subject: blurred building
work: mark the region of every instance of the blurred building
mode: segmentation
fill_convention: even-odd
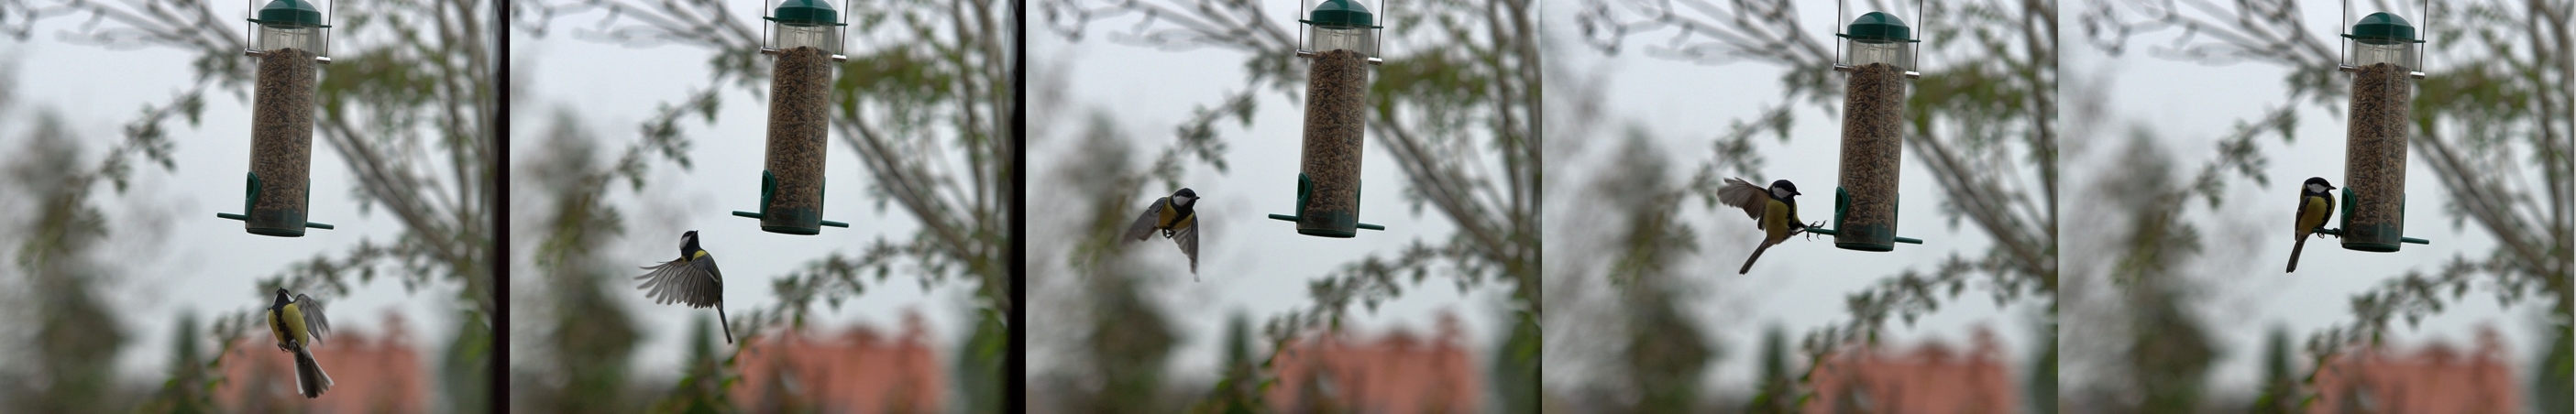
[[[1910,349],[1849,347],[1828,357],[1811,374],[1815,399],[1805,404],[1805,412],[1818,414],[1858,412],[1907,413],[2009,413],[2017,411],[2020,403],[2001,348],[1991,330],[1978,328],[1969,351],[1959,352],[1935,339]]]
[[[2400,351],[2392,348],[2358,349],[2342,353],[2330,359],[2317,371],[2314,388],[2317,397],[2309,413],[2514,413],[2520,410],[2524,402],[2498,333],[2491,327],[2480,329],[2475,352],[2462,353],[2447,344],[2438,342],[2413,352]]]
[[[739,364],[742,382],[732,389],[731,400],[749,412],[914,413],[942,411],[946,379],[923,319],[917,312],[906,312],[901,333],[889,335],[864,326],[852,326],[835,335],[811,336],[791,331],[746,340]]]
[[[1277,358],[1278,381],[1265,398],[1276,412],[1429,413],[1459,413],[1478,412],[1484,388],[1456,316],[1445,312],[1440,316],[1437,336],[1425,339],[1401,327],[1373,340],[1361,340],[1344,335],[1317,336],[1291,343]]]
[[[436,379],[426,368],[421,354],[411,346],[404,318],[387,312],[375,326],[384,327],[378,336],[370,336],[346,322],[336,323],[333,331],[312,348],[316,360],[334,384],[320,398],[308,399],[298,394],[292,354],[280,351],[264,326],[254,327],[251,335],[231,347],[221,360],[225,380],[214,393],[217,405],[230,412],[403,413],[425,412],[430,409],[430,388]]]

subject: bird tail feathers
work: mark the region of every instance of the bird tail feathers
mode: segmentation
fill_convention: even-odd
[[[309,398],[316,398],[333,385],[332,381],[307,349],[294,349],[299,389],[303,395]]]
[[[2294,248],[2292,254],[2289,259],[2286,272],[2295,272],[2296,268],[2298,264],[2300,255],[2303,250],[2304,244],[2308,237],[2299,237],[2294,244]]]
[[[716,307],[719,313],[719,317],[720,325],[723,327],[727,344],[733,344],[733,336],[730,330],[729,319],[724,315],[723,306],[719,303]]]
[[[1741,269],[1739,270],[1739,274],[1746,274],[1762,253],[1772,246],[1772,244],[1765,244],[1758,247],[1745,262]]]

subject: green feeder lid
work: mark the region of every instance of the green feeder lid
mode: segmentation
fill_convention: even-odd
[[[323,23],[321,12],[307,1],[301,0],[274,0],[267,4],[257,12],[257,18],[248,20],[262,25],[292,27],[330,27]]]
[[[1299,21],[1306,24],[1329,27],[1350,28],[1378,28],[1382,27],[1373,25],[1373,16],[1361,3],[1350,0],[1326,0],[1309,14],[1311,18]]]
[[[838,18],[838,12],[825,2],[817,0],[785,0],[780,6],[775,9],[773,17],[765,17],[764,19],[787,24],[832,25],[839,25]]]
[[[1861,41],[1888,42],[1898,41],[1921,42],[1910,37],[1911,28],[1895,16],[1881,12],[1869,12],[1852,21],[1845,33],[1836,36]]]
[[[2399,16],[2384,12],[2377,12],[2366,16],[2353,26],[2350,34],[2343,35],[2343,37],[2373,44],[2425,43],[2417,38],[2415,27]]]

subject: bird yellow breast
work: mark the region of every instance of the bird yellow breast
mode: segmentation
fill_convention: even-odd
[[[2311,196],[2305,196],[2301,207],[2295,230],[2301,234],[2305,234],[2325,225],[2328,216],[2332,211],[2332,200],[2325,197]]]
[[[1156,210],[1157,216],[1155,223],[1157,229],[1171,229],[1177,227],[1177,222],[1183,217],[1176,217],[1179,213],[1177,207],[1170,204],[1170,197],[1164,197],[1156,203],[1162,207]]]
[[[1769,199],[1764,210],[1763,218],[1758,222],[1765,232],[1768,239],[1773,240],[1783,239],[1789,236],[1791,232],[1790,224],[1794,219],[1793,213],[1787,204],[1777,199]]]
[[[702,259],[708,256],[710,254],[706,251],[702,250],[698,250],[692,254],[691,260],[695,260]]]
[[[303,315],[298,304],[291,303],[283,307],[282,319],[290,339],[297,343],[310,344],[309,335]]]

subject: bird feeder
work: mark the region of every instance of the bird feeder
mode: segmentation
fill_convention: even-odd
[[[2424,77],[2418,30],[2397,14],[2373,12],[2353,23],[2342,37],[2345,51],[2338,69],[2352,74],[2351,96],[2341,220],[2340,242],[2345,249],[2372,252],[2396,252],[2402,243],[2423,241],[2403,237],[2407,144],[2411,129],[2409,114],[2412,81]],[[2353,12],[2347,1],[2346,16]]]
[[[332,229],[331,225],[307,222],[310,188],[311,139],[315,117],[314,91],[319,65],[331,62],[327,51],[329,27],[323,13],[304,0],[273,0],[252,14],[249,31],[250,47],[244,54],[258,59],[254,97],[251,166],[246,185],[244,214],[219,213],[217,217],[244,221],[247,233],[270,236],[301,237],[307,228]]]
[[[1916,55],[1917,40],[1912,35],[1914,30],[1893,14],[1873,11],[1854,19],[1838,36],[1842,50],[1834,69],[1847,75],[1838,182],[1834,205],[1834,229],[1817,229],[1817,233],[1834,235],[1836,248],[1877,252],[1893,251],[1895,242],[1921,244],[1920,240],[1898,237],[1898,188],[1901,166],[1903,115],[1908,79],[1918,78]]]
[[[763,231],[800,235],[817,235],[821,226],[848,227],[846,223],[821,220],[832,78],[835,62],[847,61],[842,52],[844,33],[838,10],[819,0],[782,0],[765,19],[769,21],[764,34],[766,43],[759,53],[772,56],[774,62],[767,141],[758,212],[734,211],[734,215],[759,219]]]
[[[1369,66],[1382,64],[1379,54],[1381,39],[1374,16],[1363,4],[1350,0],[1322,0],[1322,4],[1302,3],[1300,11],[1311,11],[1300,22],[1307,27],[1300,35],[1296,56],[1308,59],[1310,67],[1301,164],[1296,201],[1296,215],[1270,214],[1270,218],[1296,222],[1299,234],[1338,238],[1354,238],[1357,229],[1384,230],[1382,226],[1359,223],[1360,174],[1366,118]]]

